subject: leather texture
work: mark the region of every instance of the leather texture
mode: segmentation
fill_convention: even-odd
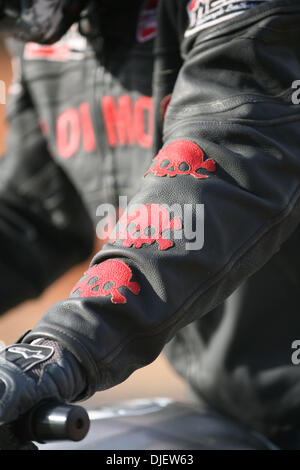
[[[260,346],[265,355],[262,361],[256,359],[254,372],[251,359],[241,357],[238,347],[234,356],[236,362],[224,361],[227,351],[217,332],[208,367],[201,363],[197,348],[191,345],[197,323],[221,304],[245,281],[254,275],[274,257],[299,226],[300,214],[299,108],[291,103],[292,83],[298,79],[300,71],[299,34],[300,7],[298,2],[276,0],[262,4],[208,31],[184,39],[184,33],[187,2],[160,1],[158,38],[160,50],[154,81],[158,78],[159,90],[167,90],[168,72],[159,68],[168,62],[160,58],[167,55],[169,44],[164,42],[169,27],[176,32],[182,65],[177,76],[163,124],[162,132],[164,155],[177,142],[185,140],[196,144],[204,155],[204,162],[211,158],[215,164],[215,171],[200,170],[201,178],[183,172],[170,176],[160,176],[150,171],[144,179],[140,190],[131,201],[131,208],[178,204],[192,206],[194,224],[204,222],[205,234],[204,245],[198,250],[187,249],[187,237],[178,238],[170,231],[171,247],[165,250],[159,249],[158,240],[163,228],[171,229],[173,213],[163,226],[155,223],[159,233],[150,243],[124,245],[124,239],[111,240],[93,260],[91,266],[99,265],[99,278],[92,282],[93,296],[82,297],[80,292],[50,308],[24,342],[43,336],[59,341],[76,356],[88,372],[91,392],[111,387],[123,381],[135,370],[152,362],[173,337],[179,358],[171,353],[180,364],[180,351],[190,351],[194,366],[179,370],[195,387],[199,395],[213,401],[214,407],[224,414],[237,417],[250,427],[271,436],[286,428],[293,429],[299,405],[298,392],[299,370],[292,365],[290,356],[291,338],[299,328],[297,316],[287,319],[289,332],[278,356],[272,348],[269,353],[262,346],[268,342],[281,344],[281,327],[269,333],[265,326],[272,324],[272,314],[265,318],[266,304],[272,297],[260,304],[261,317],[252,323],[240,339],[241,343],[249,335],[255,344],[257,331],[261,332]],[[130,275],[122,277],[103,268],[106,260],[114,260],[129,268]],[[117,288],[127,301],[116,305],[110,292],[102,294],[118,278]],[[131,282],[141,286],[138,294],[129,288]],[[196,206],[204,204],[204,212],[197,215]],[[173,73],[178,69],[179,57],[175,57]],[[182,333],[185,326],[191,329],[191,335]],[[279,315],[287,315],[282,306]],[[170,150],[170,161],[176,157]],[[238,393],[230,393],[231,385]],[[185,165],[190,158],[186,152]]]
[[[118,10],[116,1],[112,12],[104,3],[90,2],[88,37],[81,35],[76,26],[54,46],[46,46],[9,40],[8,44],[14,58],[14,80],[9,92],[7,111],[9,126],[6,156],[0,161],[0,236],[2,251],[0,256],[1,298],[0,312],[4,313],[21,302],[39,296],[50,284],[74,265],[87,259],[93,251],[96,227],[101,218],[97,213],[98,205],[105,204],[118,208],[120,196],[131,198],[140,185],[141,177],[149,165],[152,157],[152,120],[151,81],[153,61],[152,52],[153,40],[142,43],[136,39],[138,17],[142,2],[135,1],[124,23],[124,7]],[[105,129],[110,112],[113,120],[111,129]],[[129,124],[122,134],[123,118]],[[103,27],[108,21],[112,26],[108,29]]]
[[[114,22],[125,29],[114,28],[69,48],[68,60],[61,60],[61,49],[51,49],[52,60],[45,60],[45,51],[26,46],[22,54],[22,72],[19,92],[11,106],[12,146],[10,151],[18,160],[8,180],[12,184],[23,156],[40,158],[23,168],[39,172],[44,165],[51,165],[50,175],[59,174],[62,195],[70,194],[69,183],[80,195],[80,217],[76,217],[78,198],[63,206],[63,214],[73,213],[68,232],[60,229],[38,208],[20,197],[16,189],[3,190],[2,231],[4,239],[2,287],[4,300],[9,296],[19,302],[25,293],[36,294],[66,266],[64,256],[71,240],[75,240],[68,264],[78,259],[90,244],[90,221],[99,202],[115,202],[120,194],[134,195],[128,213],[134,224],[137,206],[142,215],[135,227],[123,225],[94,259],[70,298],[51,307],[23,341],[28,343],[41,336],[58,341],[75,356],[88,375],[87,396],[120,383],[137,369],[151,363],[168,343],[168,355],[178,371],[191,385],[196,395],[213,409],[273,438],[295,432],[298,426],[299,394],[299,370],[291,362],[291,345],[299,329],[299,274],[298,249],[300,213],[299,108],[292,103],[292,83],[300,77],[299,34],[300,6],[297,0],[271,0],[244,12],[237,17],[186,37],[188,1],[160,0],[154,70],[155,147],[164,152],[151,163],[152,154],[145,121],[140,119],[141,111],[149,111],[152,70],[152,42],[144,43],[120,40],[135,22]],[[204,226],[204,245],[195,250],[187,248],[191,241],[184,230],[189,224],[183,217],[185,205],[192,209],[193,225]],[[120,109],[128,109],[133,104],[138,117],[126,135],[120,127]],[[69,142],[64,131],[82,115],[87,118],[79,143],[77,131]],[[42,246],[19,237],[20,228],[27,225],[32,220],[29,231]],[[91,107],[95,135],[98,139],[96,148],[88,118],[87,104]],[[107,128],[107,115],[116,117],[114,129]],[[24,214],[15,231],[16,214]],[[51,189],[52,177],[42,184]],[[40,201],[38,182],[34,200]],[[43,123],[43,136],[38,130],[38,121]],[[38,152],[31,152],[31,142],[37,145]],[[154,219],[147,225],[150,208]],[[163,204],[175,209],[166,212]],[[196,212],[200,204],[205,211]],[[200,161],[196,168],[195,153]]]

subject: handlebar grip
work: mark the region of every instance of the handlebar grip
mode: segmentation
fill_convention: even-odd
[[[62,440],[80,441],[86,436],[89,430],[90,422],[88,414],[85,409],[79,406],[54,403],[44,403],[39,405],[32,410],[15,423],[14,432],[23,441],[35,441],[39,443]]]

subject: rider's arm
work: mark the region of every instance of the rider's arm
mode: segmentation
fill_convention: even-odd
[[[7,108],[9,127],[6,156],[0,160],[0,242],[1,246],[0,259],[0,313],[27,299],[38,296],[42,290],[73,265],[86,259],[91,252],[93,245],[93,226],[80,197],[62,169],[54,162],[42,133],[38,119],[25,82],[22,77],[12,86]]]
[[[300,15],[300,5],[295,1],[284,2],[275,0],[206,31],[194,34],[183,40],[183,65],[178,76],[165,120],[163,148],[144,180],[143,188],[130,203],[144,208],[138,221],[129,207],[128,229],[122,227],[116,240],[112,239],[92,261],[90,270],[78,284],[69,298],[52,306],[24,341],[29,342],[43,336],[60,342],[77,357],[88,375],[89,393],[116,385],[128,377],[134,370],[151,362],[179,329],[210,311],[230,295],[237,286],[270,259],[300,222],[300,188],[299,131],[300,109],[291,103],[291,88],[293,81],[299,79],[300,61],[298,42]],[[162,204],[177,205],[177,211],[167,216]],[[191,229],[197,231],[194,244],[189,235]],[[181,229],[182,238],[175,237],[175,228],[177,236]],[[153,218],[147,220],[150,208]],[[201,237],[204,223],[204,245]],[[189,218],[192,209],[193,227]]]

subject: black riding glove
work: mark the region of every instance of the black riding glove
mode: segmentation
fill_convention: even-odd
[[[45,399],[55,400],[62,403],[70,403],[80,398],[86,387],[86,381],[84,371],[75,357],[56,342],[45,339],[41,339],[31,344],[13,344],[0,352],[0,425],[14,421]]]

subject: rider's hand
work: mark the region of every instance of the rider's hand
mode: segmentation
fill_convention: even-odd
[[[25,440],[20,437],[16,436],[12,425],[6,425],[0,426],[0,451],[7,450],[11,451],[12,450],[38,450],[38,447],[32,442]]]
[[[40,339],[31,344],[15,344],[4,349],[0,353],[0,425],[14,421],[31,409],[41,401],[48,399],[53,399],[60,402],[69,403],[79,398],[86,386],[85,375],[80,364],[74,356],[55,341]]]

